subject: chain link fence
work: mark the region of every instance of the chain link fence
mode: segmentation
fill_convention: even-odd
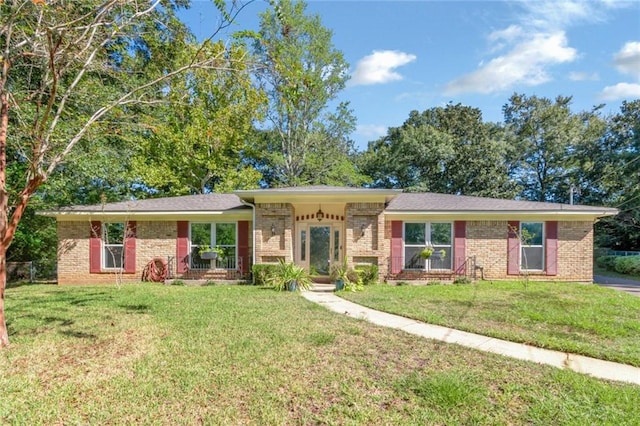
[[[26,281],[31,282],[47,282],[56,281],[57,277],[57,266],[55,262],[44,260],[39,261],[17,262],[7,262],[7,282],[22,282]]]

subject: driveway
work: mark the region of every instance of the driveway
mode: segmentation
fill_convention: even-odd
[[[633,295],[640,297],[640,281],[628,279],[621,278],[611,277],[600,275],[594,275],[594,283],[603,286],[626,292]]]

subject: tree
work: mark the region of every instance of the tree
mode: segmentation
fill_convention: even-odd
[[[596,224],[596,243],[602,247],[608,247],[618,250],[640,250],[640,99],[633,101],[623,101],[620,112],[607,120],[607,130],[597,147],[597,151],[584,156],[586,188],[585,201],[594,204],[604,204],[619,208],[620,212],[617,216],[603,219]]]
[[[361,160],[362,171],[373,179],[374,185],[379,187],[402,188],[409,190],[496,197],[511,197],[516,189],[509,180],[507,159],[509,150],[501,128],[493,123],[484,123],[479,109],[457,104],[450,104],[445,107],[432,108],[421,113],[412,110],[408,119],[399,127],[389,129],[387,135],[374,142],[370,143]]]
[[[506,129],[511,134],[516,152],[520,153],[513,166],[513,175],[522,188],[522,198],[539,201],[568,202],[570,187],[578,182],[573,181],[579,168],[579,164],[577,152],[595,144],[602,135],[603,127],[597,124],[597,109],[591,112],[572,113],[570,108],[572,97],[557,96],[553,103],[550,99],[514,94],[503,108]]]
[[[4,293],[6,285],[6,254],[32,196],[64,163],[80,143],[105,135],[121,133],[122,127],[133,123],[137,106],[157,102],[167,89],[166,83],[194,68],[220,68],[218,58],[200,50],[187,62],[167,69],[168,59],[184,47],[188,32],[175,16],[175,8],[186,5],[186,1],[167,2],[140,0],[90,0],[79,2],[17,0],[0,4],[0,347],[8,345],[4,308]],[[227,25],[243,4],[233,1],[230,11],[224,9],[224,2],[217,2],[221,17],[221,27]],[[7,179],[11,161],[22,163],[24,174],[18,187],[12,187],[13,182]],[[15,157],[7,156],[11,151]]]
[[[254,45],[257,58],[263,67],[257,73],[258,81],[268,96],[269,106],[267,117],[272,127],[267,140],[269,148],[278,148],[257,166],[276,169],[266,174],[273,176],[272,185],[294,186],[303,184],[316,183],[319,176],[326,175],[327,167],[345,168],[345,160],[352,153],[353,147],[348,135],[354,127],[355,120],[346,103],[341,103],[334,114],[328,109],[348,79],[348,66],[341,53],[333,47],[331,31],[323,27],[319,17],[305,15],[306,4],[299,1],[282,0],[272,2],[275,10],[269,10],[261,15],[259,36]],[[349,173],[356,175],[352,168]]]
[[[167,95],[168,104],[148,110],[148,126],[136,135],[136,151],[133,162],[134,173],[141,178],[141,185],[159,195],[177,195],[256,188],[262,176],[258,172],[244,164],[241,153],[246,150],[253,123],[257,119],[261,118],[265,97],[252,84],[247,51],[243,45],[237,42],[227,45],[221,41],[200,46],[189,44],[180,55],[192,56],[199,48],[227,63],[216,70],[195,69],[185,73],[185,78],[173,82]]]

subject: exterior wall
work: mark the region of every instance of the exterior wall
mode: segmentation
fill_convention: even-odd
[[[529,273],[529,278],[535,280],[576,281],[581,282],[592,282],[593,276],[593,225],[591,221],[568,222],[558,221],[558,244],[557,275],[549,275],[545,273]],[[518,279],[520,276],[507,274],[507,247],[508,221],[483,221],[466,221],[466,257],[475,256],[477,266],[482,267],[485,279],[505,280],[510,279]],[[390,280],[449,280],[454,278],[454,273],[407,270],[393,275],[387,274]],[[384,238],[386,247],[390,247],[391,235],[391,221],[387,220],[384,227]],[[480,278],[480,270],[477,277]]]
[[[466,221],[466,256],[476,256],[476,264],[484,269],[484,277],[487,279],[506,279],[511,277],[507,275],[507,245],[508,225],[508,221]]]
[[[585,282],[593,282],[593,243],[594,234],[592,222],[559,222],[558,239],[558,279]]]
[[[142,278],[142,274],[147,264],[154,258],[174,259],[172,271],[174,277],[186,279],[237,279],[241,278],[236,270],[193,270],[177,276],[175,260],[176,253],[177,223],[173,221],[137,221],[136,260],[135,273],[117,273],[113,272],[89,273],[89,251],[90,223],[85,221],[78,222],[58,221],[58,284],[63,285],[86,284],[114,284],[120,282],[139,282]],[[249,253],[251,253],[251,246],[252,242],[250,237],[249,242]]]
[[[384,277],[387,273],[388,258],[390,251],[390,246],[389,241],[385,237],[386,228],[384,214],[385,203],[347,203],[345,211],[346,218],[345,237],[345,248],[344,252],[347,257],[347,261],[350,265],[365,264],[374,264],[378,266],[380,276]]]
[[[280,258],[287,262],[293,261],[294,245],[295,238],[293,230],[294,210],[291,204],[287,203],[260,203],[256,204],[255,215],[256,219],[255,234],[256,263],[276,263]],[[272,235],[272,224],[275,230],[275,235]]]

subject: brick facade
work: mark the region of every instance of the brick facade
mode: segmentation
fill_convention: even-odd
[[[593,262],[592,258],[593,236],[593,226],[591,222],[585,221],[558,222],[558,243],[557,274],[548,276],[545,272],[532,272],[528,274],[529,278],[535,280],[545,280],[591,282],[593,278]],[[482,221],[466,221],[466,258],[475,257],[475,265],[482,269],[485,279],[492,280],[518,279],[521,277],[507,274],[507,247],[508,221]],[[440,271],[431,272],[427,271],[406,270],[388,277],[392,280],[449,280],[455,278],[454,274]],[[391,241],[391,221],[387,221],[385,225],[385,240]],[[477,273],[479,279],[482,272],[478,268]]]
[[[175,278],[190,279],[233,280],[242,278],[236,270],[213,269],[209,270],[190,270],[183,274],[176,274],[176,255],[177,221],[137,221],[136,244],[136,264],[134,273],[106,271],[99,273],[90,273],[89,260],[89,241],[91,230],[89,221],[58,221],[57,231],[58,235],[58,283],[62,285],[89,284],[113,284],[123,282],[139,282],[142,278],[143,271],[151,260],[158,257],[169,260],[172,267],[172,274]],[[250,241],[249,253],[252,250]]]
[[[352,265],[363,264],[373,264],[378,266],[380,276],[383,277],[387,275],[387,260],[389,253],[389,246],[388,241],[385,237],[384,203],[347,203],[345,211],[346,216],[345,237],[346,248],[345,252],[348,264]]]
[[[288,203],[264,203],[262,204],[257,204],[255,209],[256,225],[255,233],[256,263],[274,263],[281,259],[287,262],[293,261],[293,253],[295,237],[293,224],[294,218],[294,209],[292,205]]]
[[[140,281],[145,266],[154,258],[173,259],[173,274],[176,278],[224,280],[241,278],[238,270],[190,270],[183,274],[176,274],[176,260],[177,222],[169,220],[147,221],[136,221],[135,273],[117,273],[110,271],[91,273],[89,261],[91,221],[58,221],[58,284],[79,284],[133,282]],[[376,264],[379,268],[381,278],[396,280],[449,280],[454,278],[454,272],[409,270],[394,274],[390,273],[392,221],[385,213],[385,203],[345,203],[341,246],[350,266],[365,264]],[[281,259],[291,262],[294,258],[295,240],[295,207],[290,203],[257,203],[255,212],[256,222],[255,233],[250,232],[254,227],[250,224],[248,258],[238,262],[250,262],[254,233],[256,263],[273,263]],[[593,263],[592,257],[593,237],[592,221],[559,221],[557,228],[557,271],[549,275],[543,272],[529,274],[530,279],[591,282]],[[475,257],[475,264],[481,268],[486,279],[518,279],[517,275],[507,275],[507,254],[508,220],[467,220],[465,224],[465,258]]]

